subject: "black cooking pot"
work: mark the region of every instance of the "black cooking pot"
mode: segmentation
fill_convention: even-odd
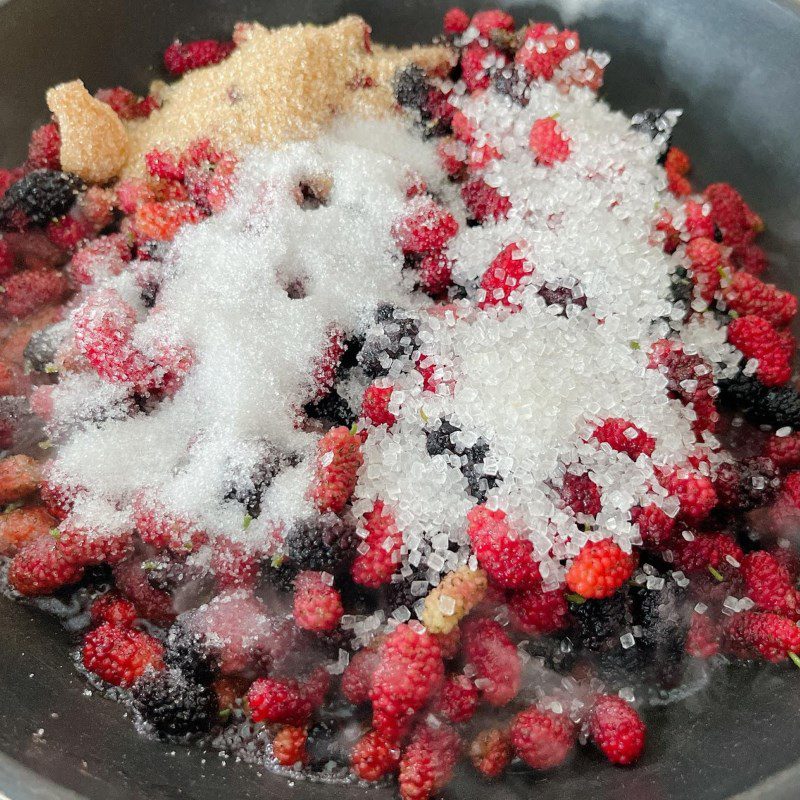
[[[797,292],[800,286],[793,262],[800,249],[800,5],[770,0],[563,0],[562,8],[583,7],[586,15],[575,22],[584,43],[612,53],[604,93],[613,106],[632,112],[654,106],[686,109],[674,140],[696,159],[696,184],[729,179],[765,219],[774,279]],[[82,797],[103,800],[163,800],[167,798],[343,798],[390,798],[395,791],[288,782],[234,762],[223,766],[218,755],[147,741],[136,733],[122,706],[88,693],[68,656],[69,636],[52,620],[28,608],[0,601],[0,799],[41,800]],[[329,22],[348,12],[360,13],[372,24],[375,40],[400,43],[429,40],[439,29],[442,13],[450,3],[440,0],[149,0],[0,0],[0,164],[11,166],[23,159],[29,130],[47,118],[43,91],[53,83],[81,76],[90,89],[121,84],[142,91],[157,74],[161,51],[173,39],[227,34],[237,19],[256,19],[270,25],[300,21]],[[800,795],[800,677],[791,668],[735,668],[717,674],[707,690],[669,706],[649,710],[650,738],[645,759],[634,769],[613,768],[587,750],[570,766],[547,775],[515,774],[498,783],[484,783],[463,772],[445,792],[446,797],[500,799],[534,796],[539,800],[796,800]],[[555,9],[528,2],[494,2],[513,10],[519,23],[530,16],[564,22]]]

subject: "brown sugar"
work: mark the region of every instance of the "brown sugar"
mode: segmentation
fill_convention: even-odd
[[[220,147],[237,150],[246,145],[264,143],[277,146],[283,142],[316,137],[336,115],[349,113],[372,117],[392,113],[395,107],[391,83],[398,67],[414,62],[430,73],[446,73],[455,61],[453,51],[443,45],[400,49],[369,45],[369,26],[358,16],[348,16],[329,26],[297,25],[270,30],[256,23],[237,27],[237,48],[223,63],[190,72],[173,84],[155,86],[163,105],[147,119],[125,122],[130,144],[128,159],[122,171],[125,176],[141,174],[144,154],[154,148],[180,150],[197,138],[209,137]]]
[[[92,97],[79,79],[49,89],[46,98],[48,106],[59,123],[61,139],[60,160],[63,169],[76,174],[87,181],[101,183],[116,177],[128,158],[128,137],[120,119],[110,106]]]

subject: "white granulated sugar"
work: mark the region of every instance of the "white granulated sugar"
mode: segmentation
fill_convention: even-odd
[[[489,494],[490,502],[510,513],[534,542],[536,553],[542,561],[575,555],[586,537],[574,516],[558,509],[545,481],[563,476],[565,465],[580,462],[590,470],[605,503],[596,523],[623,544],[633,536],[628,511],[649,496],[656,477],[647,458],[636,461],[582,442],[579,434],[589,421],[617,415],[634,422],[656,437],[658,445],[653,457],[660,463],[679,461],[696,440],[678,402],[666,399],[664,378],[658,371],[645,369],[646,355],[615,335],[613,325],[601,325],[587,312],[572,319],[553,317],[534,304],[498,323],[493,314],[481,314],[446,327],[436,318],[430,320],[436,331],[434,346],[422,348],[453,364],[454,396],[426,397],[418,388],[416,402],[409,397],[403,407],[398,428],[370,436],[365,449],[366,471],[358,491],[380,498],[398,508],[398,523],[403,531],[463,533],[464,513],[472,502],[465,494],[466,480],[458,469],[448,468],[444,456],[425,457],[423,427],[418,402],[424,403],[427,417],[445,416],[469,430],[478,432],[489,442],[502,482]],[[564,571],[554,560],[547,582],[555,585]]]
[[[291,523],[294,519],[308,517],[313,511],[313,505],[307,497],[307,490],[313,476],[313,465],[310,459],[306,459],[294,467],[290,466],[285,468],[274,477],[270,485],[262,494],[262,504],[263,510],[259,517],[250,524],[249,532],[257,536],[279,528],[282,523]]]
[[[365,446],[365,469],[356,491],[364,510],[378,497],[395,509],[414,566],[444,573],[470,556],[464,538],[465,479],[449,454],[426,457],[424,435],[428,421],[443,417],[462,429],[451,439],[466,448],[482,436],[492,449],[483,473],[501,476],[498,485],[488,491],[488,505],[506,510],[516,529],[533,542],[546,588],[559,585],[565,570],[558,560],[574,556],[589,538],[613,537],[626,551],[642,541],[629,516],[632,507],[652,501],[674,516],[674,502],[659,485],[653,466],[679,465],[698,444],[691,427],[695,411],[667,397],[665,376],[647,367],[648,344],[670,333],[671,304],[667,300],[671,275],[680,261],[652,243],[654,217],[660,206],[677,210],[657,161],[659,146],[630,128],[630,121],[582,89],[563,95],[551,84],[534,86],[525,109],[491,90],[454,101],[477,128],[477,144],[491,143],[504,156],[485,167],[484,180],[513,202],[509,219],[475,228],[462,228],[447,249],[455,264],[453,279],[477,300],[483,296],[477,284],[491,262],[508,245],[515,242],[534,271],[513,298],[523,306],[518,312],[465,310],[425,318],[420,333],[422,366],[435,367],[436,393],[423,391],[419,374],[410,371],[394,380],[395,392],[404,395],[393,430],[372,432]],[[594,425],[609,417],[621,417],[640,426],[657,440],[653,456],[636,460],[589,442]],[[728,376],[741,355],[725,341],[724,327],[707,314],[693,320],[685,349],[717,363],[718,377]],[[552,115],[571,140],[570,158],[550,169],[534,165],[526,135],[535,119]],[[588,473],[601,492],[602,510],[588,532],[583,519],[562,508],[555,491],[566,472]],[[563,316],[536,295],[542,287],[569,287],[574,298],[585,298],[585,310],[573,304]],[[435,551],[443,531],[453,540],[446,561]]]
[[[153,487],[169,509],[190,515],[211,532],[240,529],[244,510],[240,503],[223,499],[235,478],[252,474],[267,450],[308,458],[319,435],[297,428],[297,409],[315,393],[309,377],[334,328],[350,331],[381,302],[410,305],[401,272],[402,262],[389,229],[402,210],[410,175],[420,175],[433,191],[446,191],[434,150],[397,122],[343,124],[319,141],[292,145],[278,152],[256,148],[241,164],[236,195],[225,212],[180,232],[170,253],[158,299],[158,310],[137,327],[135,342],[146,351],[148,342],[166,340],[191,343],[195,365],[176,395],[148,415],[108,419],[102,427],[75,427],[60,448],[53,476],[67,485],[86,487],[91,495],[125,504],[142,487]],[[95,407],[112,410],[125,400],[125,392],[80,375],[60,385],[55,404],[55,427],[63,427]],[[268,492],[275,519],[288,520],[309,510],[305,495],[312,472],[307,464],[282,472]],[[328,203],[311,211],[299,207],[292,193],[300,180],[321,178],[331,183]],[[139,291],[131,274],[111,281],[123,297],[140,310]],[[296,281],[302,284],[303,298],[291,299],[285,289]]]
[[[447,571],[476,563],[466,531],[466,515],[477,501],[464,454],[428,452],[428,435],[444,419],[457,428],[450,438],[454,450],[486,449],[478,482],[488,507],[503,509],[516,532],[532,541],[546,590],[562,583],[567,561],[588,541],[611,537],[626,551],[642,542],[630,510],[653,502],[674,518],[679,508],[658,481],[659,470],[685,464],[689,453],[704,453],[714,464],[716,440],[693,433],[694,408],[668,396],[666,375],[647,366],[651,343],[668,335],[711,363],[683,382],[688,393],[710,369],[718,379],[733,375],[741,357],[712,313],[686,314],[668,300],[672,274],[686,262],[681,250],[669,256],[654,236],[654,222],[662,209],[680,218],[680,203],[668,193],[658,146],[585,88],[562,93],[553,84],[534,83],[526,107],[491,89],[472,96],[456,90],[453,101],[477,129],[477,143],[490,144],[503,156],[486,164],[482,178],[513,204],[507,220],[469,228],[457,185],[446,180],[438,164],[435,140],[424,140],[396,122],[342,122],[322,138],[274,151],[257,147],[242,160],[235,196],[223,213],[180,232],[166,259],[155,311],[145,314],[133,270],[102,283],[117,289],[142,317],[133,341],[146,353],[165,342],[190,344],[195,361],[181,388],[148,414],[125,415],[132,401],[126,392],[81,374],[65,380],[55,392],[53,429],[61,436],[54,477],[88,490],[79,511],[88,524],[121,525],[131,496],[150,486],[167,508],[195,520],[212,534],[222,533],[264,546],[277,540],[276,531],[314,512],[308,497],[318,432],[303,424],[299,409],[315,395],[310,376],[334,330],[349,335],[363,328],[381,302],[418,316],[417,356],[386,360],[387,376],[376,383],[393,389],[389,410],[397,418],[392,427],[372,427],[362,447],[364,461],[354,493],[351,513],[361,519],[380,499],[404,535],[399,573],[411,581],[412,594],[422,599]],[[418,176],[460,224],[447,248],[459,297],[448,307],[435,306],[418,292],[390,231],[408,203],[405,192]],[[479,282],[493,260],[514,243],[532,270],[510,299],[516,306],[477,307],[486,295]],[[633,459],[591,439],[594,428],[609,417],[624,418],[655,438],[655,452]],[[570,141],[570,157],[552,167],[537,166],[527,142],[531,125],[552,116]],[[601,511],[592,518],[566,508],[559,491],[566,474],[588,474],[600,492]],[[247,526],[242,524],[246,508],[231,490],[256,489],[251,476],[266,465],[276,474],[260,498],[262,512]],[[336,388],[355,410],[370,379],[357,367]],[[358,641],[367,643],[387,620],[381,610],[368,617],[346,617]],[[303,208],[294,199],[301,180],[330,193],[320,208]],[[394,611],[392,624],[418,616],[425,601]],[[546,304],[543,294],[567,290],[573,300],[565,307]],[[455,601],[443,594],[439,608],[451,612]]]
[[[743,354],[725,340],[727,336],[726,328],[718,323],[711,313],[693,315],[681,329],[681,339],[684,343],[684,351],[690,353],[698,353],[712,364],[714,377],[720,379],[734,377]]]
[[[51,394],[54,419],[58,422],[52,426],[51,436],[56,437],[60,431],[66,432],[76,427],[89,426],[100,421],[114,418],[123,419],[131,412],[131,404],[127,388],[121,385],[113,384],[103,380],[93,372],[66,374],[53,388]]]
[[[465,491],[466,481],[458,470],[448,468],[443,457],[429,457],[425,447],[425,437],[419,414],[407,424],[400,422],[390,431],[379,429],[372,431],[362,449],[366,461],[362,476],[357,487],[353,510],[358,515],[370,509],[375,499],[380,498],[392,508],[398,528],[404,532],[406,546],[426,555],[435,551],[429,540],[442,533],[446,533],[448,542],[462,540],[465,545],[464,522],[466,514],[473,503]],[[402,410],[403,415],[412,414],[411,408],[414,404],[409,397]],[[465,563],[469,554],[465,547],[460,563]]]
[[[112,503],[95,493],[86,492],[78,495],[71,513],[71,519],[77,527],[85,527],[91,529],[98,525],[98,520],[102,521],[102,529],[106,532],[123,532],[130,528],[130,514],[126,509],[117,507]]]
[[[550,84],[533,87],[529,104],[524,108],[493,92],[459,98],[462,113],[485,132],[503,158],[489,161],[483,178],[513,201],[509,220],[498,225],[503,243],[525,241],[529,259],[535,268],[531,291],[552,280],[560,285],[579,284],[591,310],[600,319],[613,314],[617,325],[630,327],[631,334],[639,332],[643,321],[649,322],[671,311],[665,300],[672,258],[650,244],[654,211],[664,200],[665,177],[657,163],[658,147],[644,135],[630,129],[630,119],[599,102],[590,90],[572,90],[566,97]],[[555,115],[562,130],[571,140],[569,159],[552,168],[535,166],[526,140],[534,120]],[[468,243],[455,242],[450,252],[464,256],[476,238],[483,238],[481,259],[459,259],[457,277],[476,278],[500,250],[492,250],[486,238],[498,240],[494,227],[480,233],[467,232]],[[464,273],[472,266],[477,275]]]

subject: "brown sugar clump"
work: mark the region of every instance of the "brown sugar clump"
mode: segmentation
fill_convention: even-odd
[[[154,148],[179,151],[198,138],[210,138],[217,146],[236,151],[248,145],[263,144],[277,146],[285,142],[313,138],[321,133],[336,115],[349,113],[376,118],[394,112],[395,106],[391,83],[396,69],[413,61],[429,72],[445,74],[455,61],[452,49],[442,46],[418,47],[401,50],[369,45],[368,26],[359,16],[348,16],[329,26],[297,25],[270,30],[254,22],[236,27],[237,49],[222,63],[189,72],[174,84],[155,87],[163,104],[146,119],[126,122],[131,145],[124,176],[142,175],[144,168],[143,155]]]
[[[117,176],[128,158],[128,136],[118,116],[110,106],[92,97],[79,79],[52,87],[46,94],[47,105],[58,121],[61,139],[60,160],[63,169],[91,182],[102,183]]]

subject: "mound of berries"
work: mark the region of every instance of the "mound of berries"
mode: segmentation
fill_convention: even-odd
[[[449,9],[444,17],[438,66],[403,62],[389,82],[351,67],[372,52],[368,25],[344,19],[347,41],[302,91],[325,90],[347,72],[347,92],[371,91],[387,112],[370,121],[324,101],[337,120],[310,141],[260,144],[247,110],[249,75],[227,90],[225,106],[244,150],[204,137],[171,148],[162,136],[109,181],[75,166],[68,127],[55,117],[32,133],[25,163],[0,173],[0,554],[7,591],[20,600],[54,596],[79,606],[76,661],[93,686],[124,702],[140,729],[167,741],[233,751],[276,771],[376,782],[393,779],[402,800],[429,800],[447,785],[459,763],[485,779],[500,779],[509,767],[544,773],[562,767],[586,747],[610,765],[633,766],[645,753],[650,698],[678,688],[700,661],[709,670],[733,660],[800,666],[800,561],[789,541],[800,519],[800,400],[794,378],[796,297],[766,281],[761,218],[729,183],[695,187],[690,155],[671,144],[678,110],[649,108],[627,120],[599,100],[606,55],[582,48],[578,33],[541,20],[517,26],[506,11]],[[141,96],[119,85],[88,98],[104,119],[143,136],[181,98],[245,64],[258,25],[241,23],[230,40],[173,41],[162,60],[175,85]]]

